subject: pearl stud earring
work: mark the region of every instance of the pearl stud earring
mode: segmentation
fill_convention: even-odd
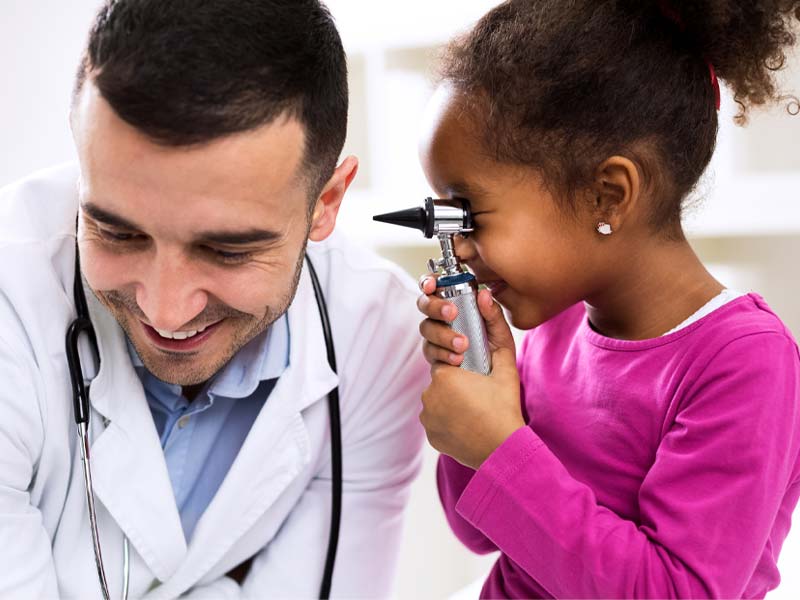
[[[610,224],[600,221],[597,226],[597,230],[600,234],[605,235],[612,235],[612,228]]]

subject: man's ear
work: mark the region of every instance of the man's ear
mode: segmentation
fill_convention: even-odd
[[[309,239],[313,241],[321,241],[327,238],[333,231],[338,213],[345,193],[357,173],[358,167],[358,159],[354,156],[347,156],[335,170],[318,197],[315,204],[311,220],[311,227],[309,233]]]
[[[639,170],[636,164],[629,159],[621,156],[612,156],[603,162],[597,169],[593,186],[594,204],[593,216],[597,221],[609,224],[614,232],[621,230],[634,212],[640,200],[641,190],[641,180]]]

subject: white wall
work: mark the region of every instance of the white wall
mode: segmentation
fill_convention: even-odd
[[[0,95],[0,185],[4,185],[34,170],[73,159],[74,155],[67,119],[72,82],[88,27],[98,2],[94,0],[1,0],[0,5],[0,67],[3,77]]]
[[[436,46],[484,12],[491,0],[436,1],[408,0],[396,11],[397,3],[332,0],[328,2],[337,19],[351,57],[353,105],[348,148],[360,154],[364,163],[355,192],[348,198],[342,225],[414,273],[419,272],[433,249],[408,238],[363,234],[363,225],[378,207],[410,205],[428,193],[415,158],[415,121],[429,91],[426,73]],[[73,76],[97,0],[0,0],[0,70],[4,75],[0,96],[0,186],[39,168],[74,158],[66,116]],[[722,180],[742,171],[761,178],[747,180],[766,197],[725,202],[726,198],[714,198],[704,214],[710,216],[699,227],[695,244],[700,254],[731,279],[731,285],[760,290],[800,336],[800,289],[796,263],[800,255],[800,210],[777,192],[766,192],[797,166],[800,119],[774,121],[774,115],[768,119],[774,128],[757,127],[748,134],[724,130],[746,154],[733,156],[730,145],[721,144]],[[487,571],[492,558],[471,556],[450,534],[438,503],[433,472],[435,453],[428,449],[423,475],[414,485],[402,552],[397,595],[402,598],[443,598]],[[770,599],[800,597],[800,528],[789,539],[779,562],[785,582]],[[749,212],[757,199],[761,208],[775,196],[780,203],[773,211]],[[779,172],[768,172],[777,164]]]

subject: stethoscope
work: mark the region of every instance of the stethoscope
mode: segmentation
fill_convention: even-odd
[[[85,333],[90,343],[96,364],[99,368],[100,358],[96,335],[91,322],[80,273],[80,259],[76,242],[74,286],[74,295],[77,317],[69,326],[66,336],[66,352],[73,391],[74,414],[77,425],[84,476],[86,496],[95,558],[100,586],[105,600],[110,599],[99,539],[90,462],[89,423],[89,383],[85,384],[78,348],[79,336]],[[331,435],[332,473],[332,512],[325,566],[319,597],[325,600],[329,597],[338,542],[341,516],[342,484],[342,466],[341,433],[338,386],[328,394]],[[317,303],[324,335],[328,362],[333,372],[337,372],[335,354],[329,317],[323,293],[315,270],[307,254],[306,259]],[[127,600],[130,580],[130,551],[128,538],[123,533],[123,575],[122,598]]]

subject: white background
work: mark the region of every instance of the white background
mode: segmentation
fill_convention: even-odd
[[[383,1],[330,0],[329,5],[336,18],[350,57],[352,103],[350,129],[346,151],[359,154],[363,168],[342,212],[341,227],[404,266],[414,274],[435,250],[412,235],[372,227],[370,215],[415,204],[429,192],[416,161],[416,124],[430,91],[430,69],[437,47],[494,5],[489,0]],[[734,105],[727,95],[723,98],[723,129],[714,165],[703,187],[705,202],[687,223],[697,250],[717,275],[733,288],[760,291],[796,333],[800,335],[800,287],[797,263],[800,258],[800,118],[791,118],[776,109],[757,117],[747,130],[738,130],[730,125]],[[67,118],[73,75],[98,0],[0,0],[0,172],[0,186],[32,171],[74,158]],[[443,598],[484,574],[492,558],[471,556],[450,534],[438,504],[433,473],[435,454],[428,450],[422,476],[414,485],[402,551],[396,595],[402,598]],[[800,597],[800,534],[795,530],[786,542],[779,565],[785,581],[769,599]],[[800,90],[799,69],[787,75],[787,83]]]

